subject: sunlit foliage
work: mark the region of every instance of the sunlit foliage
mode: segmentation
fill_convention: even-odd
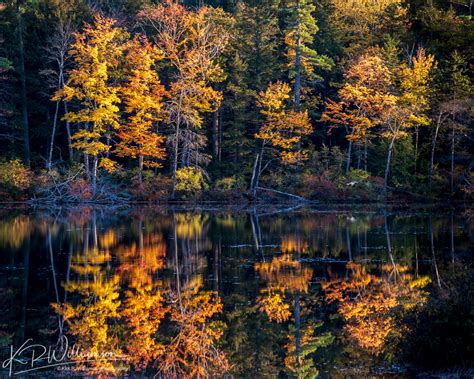
[[[269,85],[267,89],[259,94],[258,99],[258,106],[262,115],[265,117],[265,122],[258,132],[255,136],[258,139],[262,140],[264,144],[269,144],[279,149],[282,160],[288,163],[293,163],[304,158],[304,154],[301,150],[297,148],[302,136],[308,135],[312,132],[312,128],[307,111],[301,112],[288,109],[288,101],[290,98],[290,86],[280,81]]]
[[[125,57],[127,76],[126,82],[120,90],[125,108],[125,113],[129,114],[128,122],[122,126],[118,134],[120,141],[116,148],[118,156],[128,156],[139,159],[139,177],[141,181],[143,167],[160,167],[161,163],[156,161],[164,158],[165,152],[162,144],[165,137],[158,135],[155,131],[157,121],[164,120],[163,100],[165,90],[154,67],[162,57],[162,53],[148,41],[145,36],[137,36],[128,43],[127,50]]]
[[[99,157],[110,150],[111,131],[119,128],[119,88],[114,83],[114,79],[117,79],[117,71],[128,34],[125,30],[116,26],[116,20],[97,15],[93,25],[86,24],[83,32],[74,34],[75,39],[70,52],[74,56],[75,68],[70,71],[68,80],[62,89],[52,99],[63,99],[67,101],[78,100],[81,105],[80,110],[68,112],[65,116],[69,121],[78,123],[82,126],[73,136],[75,147],[93,158],[92,177],[96,180]]]
[[[214,292],[202,291],[198,286],[189,289],[183,293],[174,293],[170,313],[170,317],[177,330],[177,334],[170,342],[163,353],[158,359],[158,369],[165,375],[173,377],[183,377],[188,378],[213,376],[218,373],[223,374],[231,368],[224,353],[215,345],[222,335],[222,324],[211,321],[214,315],[222,311],[222,304],[219,297]]]
[[[347,268],[353,273],[349,279],[340,278],[334,279],[322,284],[327,302],[337,302],[339,313],[345,321],[345,329],[348,335],[356,341],[358,345],[367,350],[377,354],[382,352],[388,339],[405,332],[399,323],[399,314],[403,314],[423,307],[427,300],[427,293],[424,289],[431,280],[426,276],[417,278],[408,272],[408,267],[397,265],[383,265],[381,275],[370,274],[365,266],[355,263],[348,263]]]

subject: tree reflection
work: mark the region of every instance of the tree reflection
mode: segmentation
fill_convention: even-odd
[[[107,264],[111,259],[108,243],[104,244],[105,248],[99,247],[96,224],[93,223],[92,232],[93,236],[92,246],[89,246],[89,234],[87,230],[83,242],[83,251],[75,254],[72,259],[71,270],[76,273],[77,278],[65,284],[65,290],[80,295],[80,302],[76,305],[70,302],[52,304],[53,308],[60,314],[68,325],[69,333],[75,337],[77,346],[90,354],[93,358],[88,361],[92,372],[113,374],[117,372],[113,360],[108,359],[109,355],[115,357],[122,357],[123,353],[119,346],[117,329],[112,321],[120,317],[119,308],[121,304],[119,297],[119,275],[107,269]],[[82,356],[72,358],[78,360],[78,369],[85,369],[87,365],[81,364]]]
[[[295,293],[300,292],[307,293],[309,284],[312,277],[313,271],[310,267],[303,267],[300,261],[294,260],[291,254],[284,254],[274,258],[269,262],[256,263],[254,267],[266,284],[265,288],[261,290],[261,295],[258,300],[260,311],[265,312],[270,320],[281,323],[287,321],[291,315],[290,306],[284,302],[284,298],[285,292]]]
[[[398,322],[400,314],[420,308],[427,302],[428,294],[424,289],[430,281],[429,276],[421,276],[417,278],[408,271],[408,267],[394,263],[389,265],[381,265],[380,275],[368,273],[367,266],[352,262],[346,266],[352,274],[349,279],[332,277],[328,282],[321,283],[328,303],[338,302],[338,311],[345,322],[345,331],[360,347],[376,354],[381,353],[389,338],[406,332],[407,325]]]
[[[21,215],[10,220],[4,221],[0,221],[0,247],[10,247],[19,249],[27,237],[28,239],[32,231],[33,227],[30,217],[23,215]]]
[[[120,246],[116,253],[121,263],[117,271],[121,274],[122,281],[128,281],[128,288],[125,292],[125,298],[119,315],[125,319],[126,329],[126,348],[131,362],[137,370],[144,369],[158,357],[164,351],[165,347],[163,343],[157,341],[156,336],[160,325],[168,310],[164,297],[163,281],[156,277],[158,270],[164,268],[166,255],[166,245],[162,235],[158,233],[144,233],[141,221],[138,226],[138,243],[133,243],[128,246]]]
[[[230,369],[230,365],[224,353],[215,345],[222,336],[223,332],[223,324],[211,320],[214,316],[222,311],[222,303],[216,293],[202,290],[200,285],[183,289],[182,293],[169,292],[170,314],[170,319],[177,334],[167,344],[165,349],[157,360],[159,372],[167,377],[178,378],[192,378],[211,377],[217,374],[222,375]]]
[[[320,335],[316,335],[316,330],[322,326],[321,322],[315,323],[310,321],[307,326],[301,331],[301,339],[299,347],[296,342],[296,332],[294,327],[290,326],[289,340],[285,347],[286,349],[285,366],[291,375],[295,375],[299,378],[316,378],[319,374],[312,357],[311,354],[315,353],[319,348],[328,346],[333,342],[334,338],[329,331]]]
[[[456,356],[465,357],[457,344],[471,326],[467,323],[469,291],[468,280],[461,278],[470,249],[469,224],[461,224],[460,219],[425,215],[407,218],[389,211],[371,215],[352,213],[299,213],[290,218],[286,215],[261,215],[255,209],[246,214],[176,212],[150,209],[148,214],[137,211],[115,219],[95,208],[85,208],[85,214],[75,210],[67,216],[44,214],[37,218],[15,215],[0,225],[0,242],[4,248],[2,271],[15,268],[0,281],[1,306],[5,321],[0,326],[0,347],[32,337],[56,343],[56,334],[95,356],[88,362],[74,366],[83,374],[106,376],[153,374],[163,377],[217,377],[225,373],[239,377],[314,377],[319,373],[331,376],[339,368],[354,369],[354,376],[369,375],[370,369],[384,362],[396,362],[408,348],[415,352],[420,343],[439,357],[441,344],[451,345],[450,361],[456,361]],[[330,333],[338,332],[343,324],[338,342],[322,352],[334,339]],[[415,355],[422,361],[429,362],[429,353]],[[329,271],[329,280],[319,284],[324,273]],[[40,285],[45,289],[41,295],[32,290]],[[48,313],[51,300],[56,313]],[[434,311],[438,315],[436,321],[429,321]],[[455,324],[454,311],[462,315]],[[430,350],[433,339],[437,346]],[[40,320],[39,314],[49,316]]]
[[[265,284],[257,301],[260,312],[264,312],[270,321],[274,321],[278,323],[284,323],[290,320],[292,313],[294,317],[294,324],[290,323],[287,331],[283,331],[286,337],[284,362],[287,373],[298,378],[313,378],[318,375],[318,371],[313,360],[313,355],[319,348],[328,346],[333,340],[333,336],[328,332],[316,334],[316,329],[322,326],[322,322],[311,320],[311,303],[315,294],[318,298],[318,293],[309,294],[309,285],[313,275],[313,269],[301,264],[301,255],[309,252],[308,244],[298,236],[283,236],[281,246],[282,254],[273,258],[270,262],[255,263],[255,269]],[[293,313],[288,298],[293,298]],[[302,295],[308,295],[306,301],[302,301]]]
[[[166,236],[159,232],[146,232],[140,217],[136,226],[136,240],[126,242],[116,229],[100,229],[93,213],[89,224],[85,224],[82,230],[81,248],[72,256],[70,269],[76,276],[64,285],[66,291],[77,296],[60,304],[57,298],[53,306],[66,322],[69,332],[77,340],[77,345],[95,358],[81,365],[79,356],[77,369],[99,374],[116,375],[124,368],[122,364],[131,365],[138,371],[153,367],[167,377],[206,377],[227,371],[230,366],[224,353],[216,345],[223,332],[223,325],[212,319],[222,311],[222,304],[217,293],[203,290],[202,275],[193,273],[186,267],[183,278],[177,275],[174,290],[171,281],[162,275],[162,270],[166,268]],[[198,227],[202,219],[183,217],[175,219],[173,231],[174,240],[173,247],[178,249],[178,235],[184,247],[190,247],[189,238],[196,238],[203,230]],[[196,250],[183,248],[180,261],[177,249],[174,254],[175,260],[173,265],[177,273],[183,271],[183,265],[193,261]],[[167,324],[163,331],[159,330],[165,319]]]

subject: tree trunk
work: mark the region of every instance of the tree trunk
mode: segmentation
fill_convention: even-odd
[[[219,158],[219,109],[218,109],[213,113],[212,122],[212,156],[214,160],[218,160]]]
[[[300,21],[298,16],[297,25],[298,30],[296,39],[295,62],[295,85],[294,89],[295,93],[295,107],[296,111],[300,111],[301,84],[301,38],[299,34],[300,25]],[[297,0],[296,3],[296,12],[298,12],[300,7],[299,1]]]
[[[92,190],[94,195],[96,193],[97,185],[97,173],[98,161],[98,157],[96,154],[93,158],[92,178]]]
[[[368,162],[368,144],[367,137],[365,137],[364,148],[364,170],[367,171],[368,167],[367,168]]]
[[[389,145],[387,156],[386,166],[385,170],[384,181],[384,193],[386,194],[387,192],[389,175],[392,156],[394,143],[395,141],[395,137],[392,137],[392,138]]]
[[[173,210],[173,249],[175,265],[176,277],[176,286],[178,297],[180,309],[181,313],[183,311],[181,295],[180,280],[180,269],[179,265],[178,248],[177,226],[177,221],[175,212]]]
[[[429,173],[429,185],[431,186],[433,172],[434,162],[435,151],[436,147],[437,135],[438,135],[441,124],[442,113],[440,111],[437,121],[434,135],[433,136],[431,152],[430,166]]]
[[[414,169],[415,179],[416,181],[417,169],[417,162],[418,154],[419,136],[419,127],[416,127],[415,130],[415,143],[414,162]]]
[[[139,178],[139,182],[142,183],[143,173],[143,163],[144,159],[143,154],[140,154],[139,157],[139,170],[138,174]]]
[[[357,169],[360,169],[361,165],[361,155],[362,155],[361,151],[360,144],[355,145],[357,146]]]
[[[185,167],[189,164],[188,161],[189,161],[188,154],[188,135],[186,135],[186,133],[188,129],[188,127],[185,127],[183,130],[183,143],[182,148],[181,163],[181,167]]]
[[[261,166],[263,155],[264,148],[264,144],[262,142],[261,150],[259,151],[261,152],[256,155],[256,159],[254,165],[253,173],[252,177],[251,186],[252,196],[255,197],[256,195],[257,188],[259,185],[259,180],[261,172]]]
[[[300,367],[301,343],[301,326],[300,303],[299,292],[297,291],[295,295],[294,313],[295,321],[295,359],[297,371],[299,372]]]
[[[222,155],[223,135],[223,126],[222,117],[222,109],[219,109],[218,126],[218,137],[219,135],[218,142],[218,160],[221,161],[222,159]]]
[[[70,124],[67,118],[66,119],[66,124],[67,138],[68,146],[69,160],[72,164],[74,158],[73,154],[72,141],[72,137],[71,133]],[[68,113],[68,107],[67,102],[63,100],[64,110],[65,115],[69,114]],[[65,82],[64,81],[64,76],[62,73],[61,78],[61,87],[64,87]]]
[[[179,108],[177,115],[176,126],[175,139],[173,149],[173,154],[172,177],[173,181],[172,192],[171,197],[174,198],[175,197],[176,187],[176,174],[178,163],[179,140],[180,126],[181,114]],[[178,105],[181,109],[182,99],[182,92],[180,92],[179,105]]]
[[[346,167],[345,173],[347,174],[349,171],[351,162],[352,148],[353,143],[351,139],[349,142],[348,150],[347,154]]]
[[[438,287],[441,287],[441,281],[437,264],[436,256],[435,252],[434,237],[432,219],[431,215],[429,219],[430,240],[430,241],[432,257],[432,261],[434,266]]]
[[[176,127],[175,139],[173,149],[173,161],[172,172],[173,184],[172,193],[171,197],[174,198],[175,194],[176,186],[176,174],[178,163],[178,149],[179,129],[179,124],[177,124]]]
[[[31,245],[31,236],[29,233],[24,243],[23,266],[22,288],[21,295],[21,314],[20,319],[18,337],[20,345],[24,342],[26,331],[27,315],[28,295],[29,281],[29,277]]]
[[[454,231],[454,215],[452,211],[451,210],[450,225],[450,247],[452,264],[454,264],[455,258],[455,250]]]
[[[257,153],[254,163],[252,174],[252,176],[250,185],[250,189],[252,193],[252,194],[255,198],[256,189],[255,185],[255,181],[257,173],[258,164],[259,158],[259,153]]]
[[[84,153],[84,163],[86,170],[86,175],[89,182],[91,179],[90,166],[89,155],[86,153]]]
[[[59,110],[60,101],[57,101],[56,104],[54,117],[53,122],[53,126],[51,134],[51,138],[49,146],[48,156],[47,160],[46,167],[48,171],[51,171],[52,162],[52,158],[54,145],[54,140],[57,126],[57,122]]]
[[[352,259],[352,251],[351,240],[349,228],[349,225],[347,225],[346,228],[346,240],[348,252],[348,259],[351,263]]]
[[[451,196],[453,196],[454,190],[454,165],[455,145],[455,129],[454,124],[452,128],[451,141],[451,155],[450,174],[450,192]]]
[[[16,5],[18,17],[18,38],[19,60],[19,71],[21,86],[21,97],[22,119],[23,132],[24,152],[24,160],[26,165],[30,167],[30,156],[29,133],[29,128],[28,113],[27,100],[26,77],[25,71],[24,52],[24,43],[23,39],[24,27],[23,18],[21,12],[21,0],[17,0]]]
[[[394,260],[392,250],[392,245],[390,235],[388,220],[388,217],[386,211],[384,211],[384,225],[386,240],[387,247],[387,251],[390,260],[394,269],[394,272],[397,273],[397,267]]]

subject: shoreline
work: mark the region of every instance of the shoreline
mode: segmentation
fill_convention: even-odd
[[[402,211],[431,210],[436,209],[442,212],[450,210],[463,211],[474,209],[474,203],[457,201],[445,202],[440,201],[436,202],[395,201],[389,202],[320,202],[290,201],[284,202],[280,201],[244,202],[204,201],[186,202],[188,201],[158,202],[130,201],[118,202],[93,201],[83,202],[56,202],[28,201],[0,202],[0,209],[44,209],[50,207],[57,209],[75,209],[84,207],[101,208],[108,207],[110,211],[135,208],[152,209],[161,209],[179,211],[190,211],[217,212],[221,211],[234,212],[259,212],[264,210],[263,214],[283,213],[301,210],[327,211],[366,210],[397,210]]]

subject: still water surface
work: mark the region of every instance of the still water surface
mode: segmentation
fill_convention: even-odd
[[[5,374],[30,370],[33,375],[64,376],[141,374],[152,377],[255,377],[366,377],[370,375],[388,377],[407,377],[416,372],[465,372],[472,366],[473,304],[472,259],[474,232],[469,212],[430,210],[411,211],[377,210],[336,210],[302,209],[283,213],[269,208],[235,212],[222,210],[192,211],[142,207],[122,209],[103,207],[82,207],[70,209],[0,209],[0,352]],[[29,338],[29,344],[44,346],[51,353],[38,358],[43,347],[31,347],[19,352],[15,360],[7,360]]]

